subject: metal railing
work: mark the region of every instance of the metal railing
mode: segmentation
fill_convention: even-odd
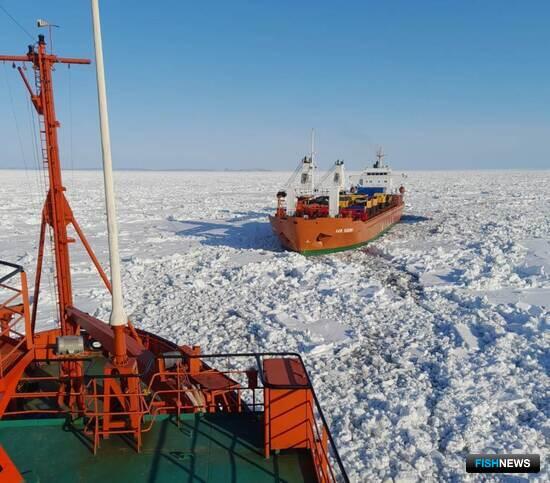
[[[227,358],[233,361],[239,358],[251,358],[255,360],[261,385],[258,389],[268,388],[275,389],[302,389],[307,388],[311,393],[313,400],[313,404],[310,410],[313,417],[313,427],[314,438],[312,439],[315,443],[310,448],[312,452],[314,463],[323,462],[336,464],[327,464],[327,469],[321,474],[325,477],[319,481],[343,481],[348,483],[349,479],[331,433],[320,403],[312,384],[301,355],[297,353],[287,352],[264,352],[262,353],[242,353],[220,354],[206,354],[187,356],[182,356],[183,359],[190,358],[207,359],[218,359]],[[305,371],[305,375],[307,380],[307,386],[287,385],[272,385],[267,382],[263,372],[263,359],[272,357],[290,357],[298,359]],[[321,443],[324,437],[325,432],[328,444],[325,452]],[[316,468],[318,477],[320,469]],[[319,428],[317,423],[321,423]]]
[[[306,370],[307,384],[272,385],[267,381],[263,372],[263,359],[275,357],[296,358],[305,370],[302,358],[298,353],[264,352],[258,353],[204,354],[191,355],[171,353],[157,356],[156,360],[175,361],[177,366],[150,374],[109,374],[57,377],[53,376],[25,377],[22,382],[53,381],[67,383],[72,379],[84,380],[79,392],[63,393],[83,400],[82,414],[86,419],[84,431],[93,436],[94,452],[99,445],[101,435],[136,433],[138,449],[141,444],[141,434],[150,431],[159,416],[163,414],[176,414],[178,423],[180,414],[201,412],[206,413],[261,413],[265,408],[264,389],[307,389],[311,395],[307,402],[306,413],[310,416],[304,422],[307,427],[307,446],[311,452],[314,468],[320,482],[349,481],[319,401]],[[105,394],[100,383],[110,379],[137,378],[147,383],[139,385],[137,391],[129,391],[122,394]],[[103,429],[102,422],[106,418],[125,418],[140,422],[137,426],[130,424],[125,427]],[[59,387],[48,392],[16,393],[14,397],[20,399],[40,397],[53,398],[59,395]],[[43,408],[5,413],[10,416],[26,413],[48,414],[52,415],[67,412],[60,409]],[[128,402],[127,407],[106,411],[103,405],[107,398],[122,398]],[[212,375],[227,383],[214,387],[201,386],[198,375],[203,376]],[[191,359],[199,359],[199,369],[190,371]],[[129,409],[131,398],[140,403]],[[215,361],[216,370],[209,366],[208,361]],[[164,384],[168,379],[173,385]],[[226,360],[226,368],[221,367]]]
[[[0,260],[0,267],[9,273],[0,276],[0,379],[4,377],[13,364],[17,359],[17,354],[32,348],[32,340],[30,320],[29,300],[26,274],[22,266]],[[12,280],[19,274],[17,281]]]

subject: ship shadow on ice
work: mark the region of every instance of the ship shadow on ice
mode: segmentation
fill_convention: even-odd
[[[400,220],[400,223],[409,224],[413,224],[431,220],[431,218],[419,215],[403,215]]]
[[[242,215],[227,220],[211,221],[189,220],[177,220],[171,217],[168,221],[180,223],[183,228],[175,230],[176,235],[184,237],[198,237],[201,244],[211,246],[225,246],[237,249],[251,249],[264,250],[278,252],[282,251],[278,241],[273,234],[270,224],[268,220],[260,221],[257,219],[265,217],[264,213],[248,212]]]

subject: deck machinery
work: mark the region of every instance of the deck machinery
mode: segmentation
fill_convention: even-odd
[[[48,183],[42,213],[34,287],[30,297],[24,267],[0,261],[0,450],[0,481],[68,481],[226,481],[349,481],[300,355],[287,353],[204,354],[198,346],[182,346],[133,326],[129,319],[118,325],[109,324],[75,307],[71,277],[70,247],[79,239],[108,291],[112,290],[111,281],[97,259],[72,211],[63,184],[57,134],[60,127],[55,111],[52,72],[56,64],[89,64],[90,60],[58,57],[48,50],[43,36],[38,36],[38,43],[29,46],[26,55],[0,55],[0,61],[9,62],[18,70],[39,119],[42,160]],[[43,259],[49,232],[55,271],[56,328],[37,331]],[[34,75],[33,85],[29,80],[28,71]]]
[[[296,187],[295,179],[300,172],[306,180],[314,178],[315,167],[309,158],[304,158],[283,189],[277,192],[277,207],[275,213],[269,217],[273,232],[279,239],[284,248],[306,255],[321,255],[361,247],[379,237],[401,219],[404,208],[404,198],[405,188],[401,185],[397,191],[393,190],[391,180],[391,168],[382,164],[383,153],[378,151],[378,160],[373,168],[369,168],[360,175],[359,179],[349,186],[346,180],[343,161],[338,159],[314,189],[303,190],[304,183]]]

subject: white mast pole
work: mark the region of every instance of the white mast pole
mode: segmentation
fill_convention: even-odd
[[[314,190],[314,184],[315,186],[314,179],[315,170],[314,155],[315,154],[314,147],[314,139],[315,132],[313,128],[312,127],[311,134],[311,153],[310,157],[311,161],[311,170],[312,168],[311,177],[311,193],[313,196]]]
[[[113,326],[122,326],[127,324],[127,317],[123,305],[120,263],[118,244],[118,233],[114,189],[110,138],[104,68],[102,42],[98,0],[91,0],[96,64],[96,72],[98,92],[98,98],[103,165],[106,209],[107,217],[112,293],[112,309],[109,323]]]

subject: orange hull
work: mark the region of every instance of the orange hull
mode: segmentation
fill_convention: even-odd
[[[354,248],[365,244],[374,239],[400,220],[405,204],[400,204],[381,213],[366,221],[356,220],[344,217],[340,218],[324,217],[312,219],[291,216],[287,217],[270,216],[270,220],[273,231],[279,238],[284,248],[306,255],[328,253]]]

